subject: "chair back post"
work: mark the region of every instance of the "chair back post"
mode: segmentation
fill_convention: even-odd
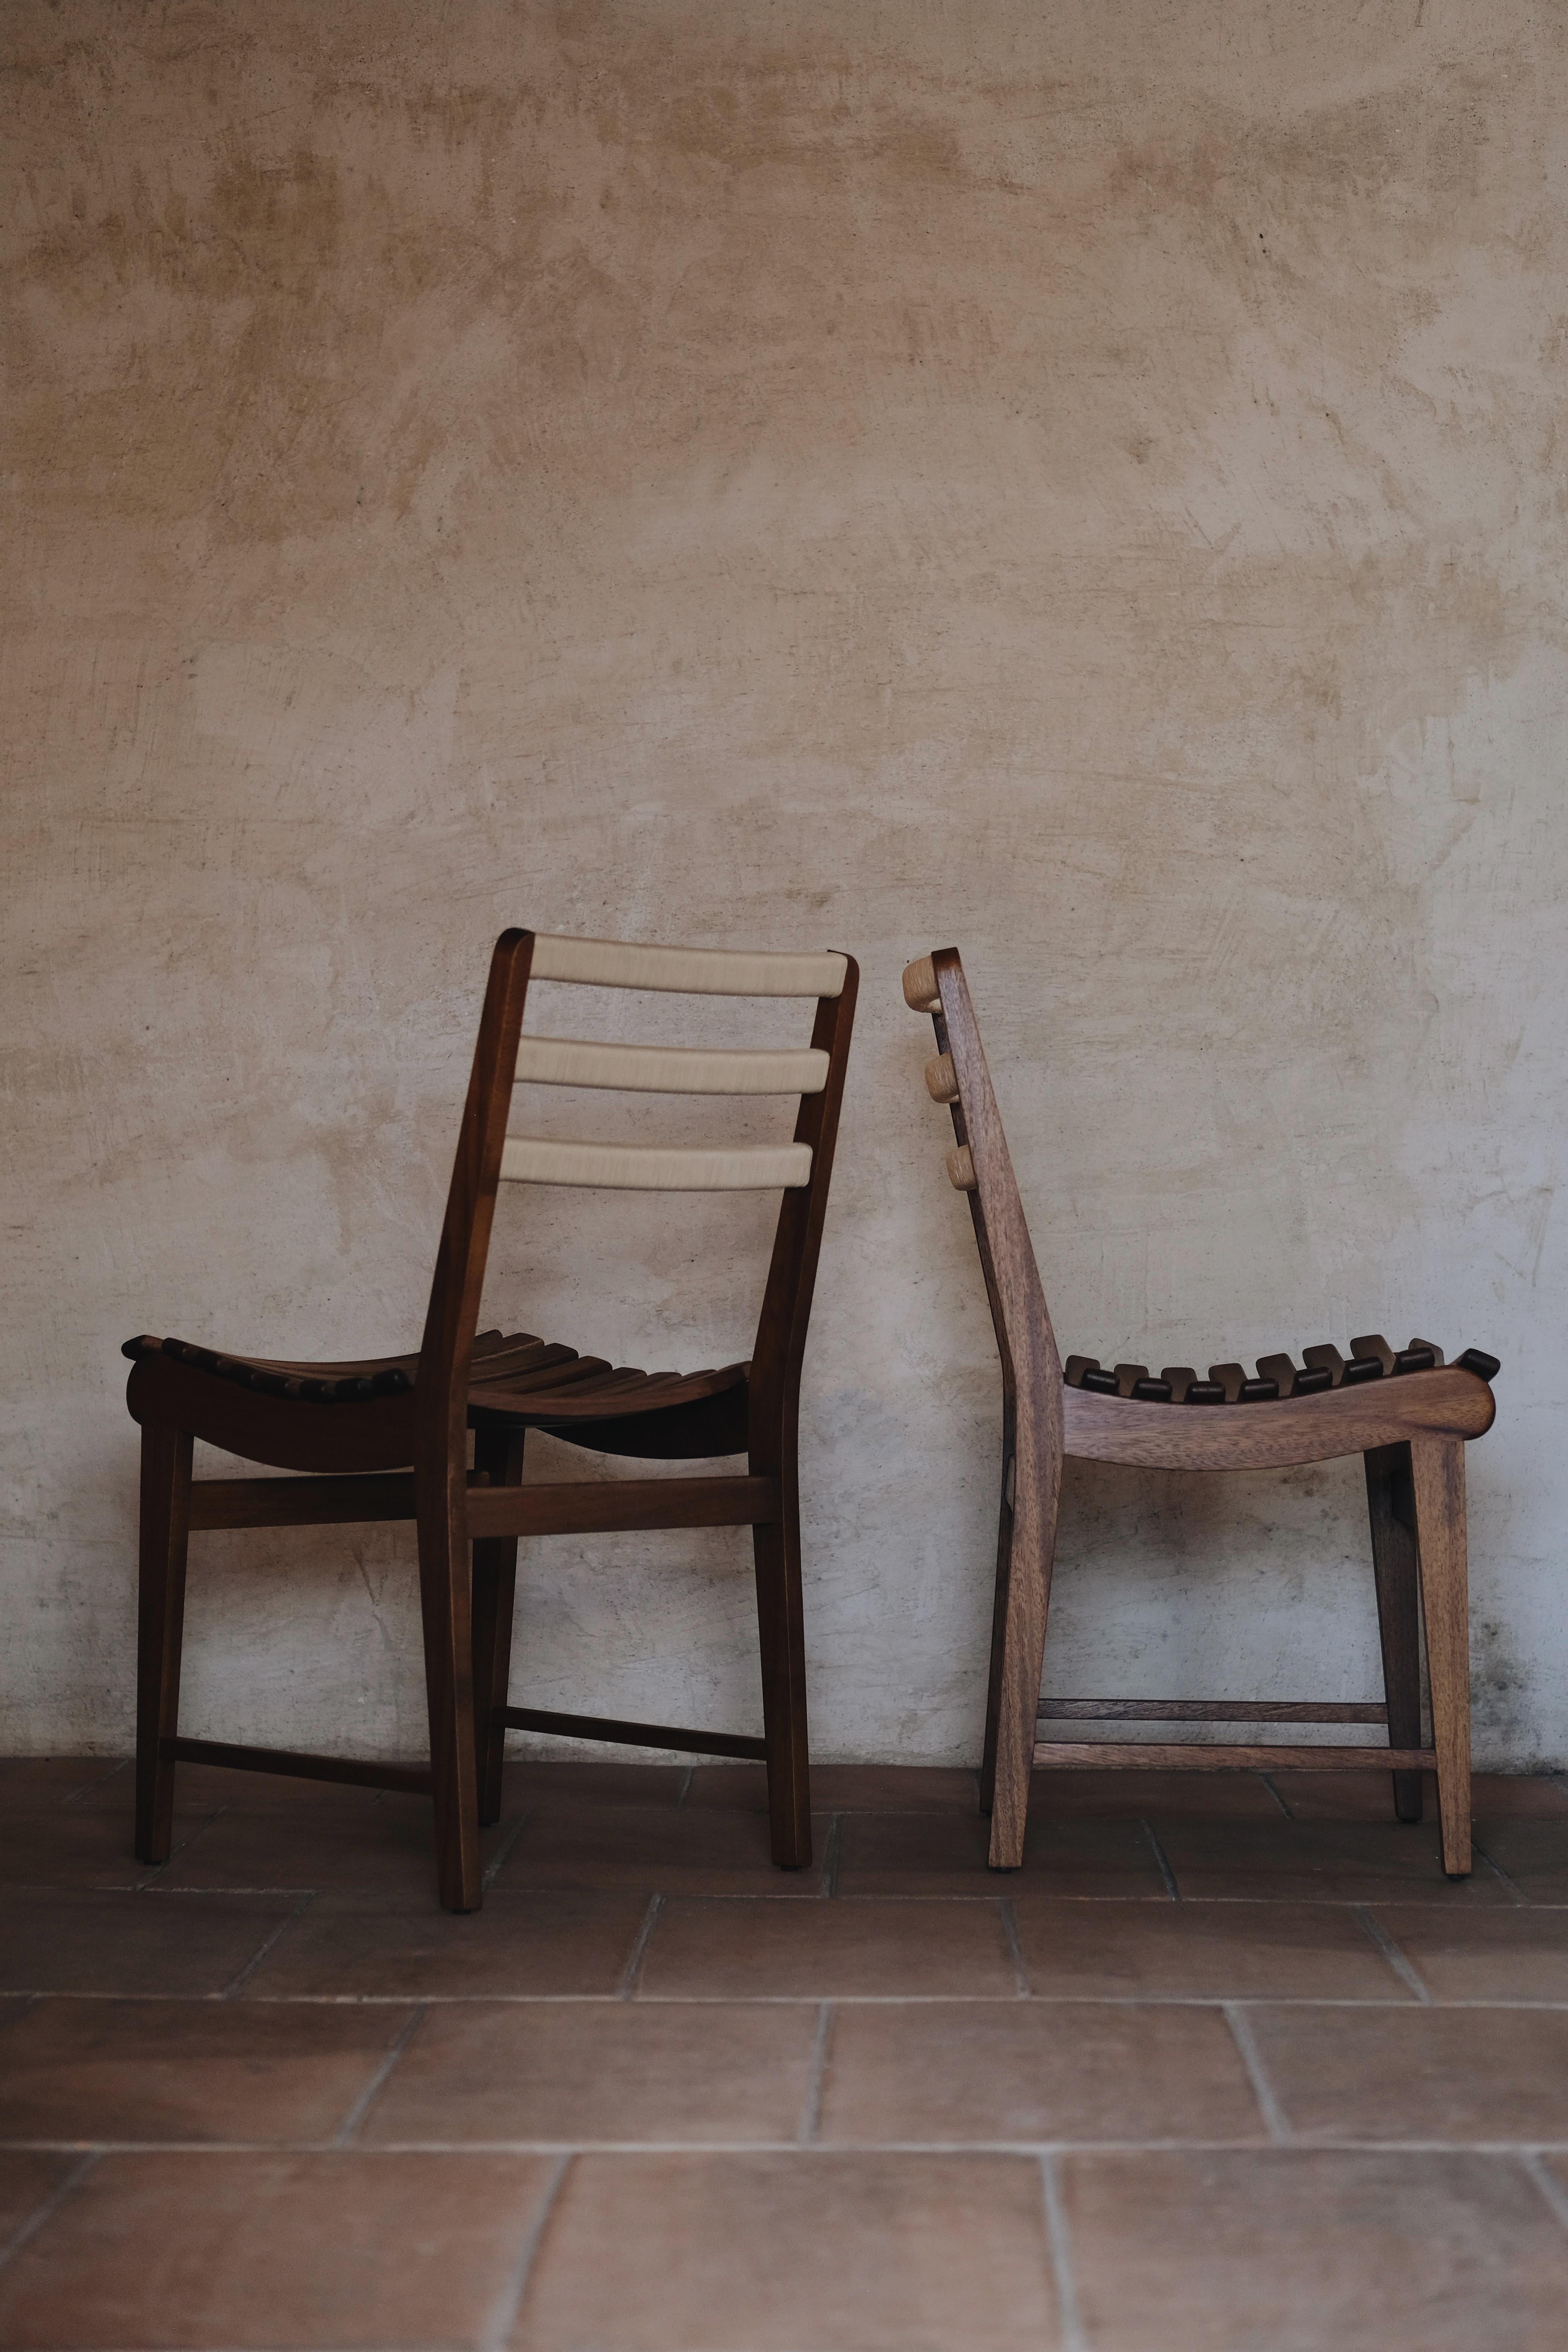
[[[858,968],[854,957],[846,956],[843,985],[837,996],[818,998],[811,1045],[828,1053],[828,1068],[821,1092],[801,1096],[793,1139],[812,1149],[811,1177],[806,1186],[784,1190],[758,1325],[749,1385],[750,1464],[752,1475],[777,1476],[794,1452],[798,1418],[799,1386],[835,1150],[858,988]]]
[[[532,931],[510,928],[498,938],[493,952],[430,1294],[416,1381],[416,1463],[423,1480],[445,1463],[448,1490],[460,1496],[466,1486],[468,1397],[472,1352],[490,1238],[534,940]]]

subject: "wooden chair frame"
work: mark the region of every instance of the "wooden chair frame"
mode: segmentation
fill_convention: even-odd
[[[1436,1773],[1445,1872],[1461,1877],[1471,1868],[1465,1444],[1489,1429],[1496,1412],[1489,1384],[1498,1362],[1476,1350],[1449,1366],[1425,1342],[1397,1358],[1374,1340],[1334,1381],[1329,1348],[1309,1351],[1326,1362],[1298,1374],[1289,1358],[1268,1358],[1252,1381],[1237,1367],[1213,1367],[1208,1383],[1189,1375],[1194,1402],[1173,1402],[1173,1380],[1128,1365],[1086,1387],[1065,1377],[960,956],[947,948],[910,964],[903,974],[906,1003],[932,1016],[938,1054],[926,1067],[928,1091],[951,1108],[955,1141],[947,1161],[953,1186],[967,1192],[1003,1370],[1002,1494],[982,1783],[994,1868],[1017,1868],[1023,1858],[1031,1767],[1217,1769],[1365,1769],[1380,1753],[1364,1746],[1102,1743],[1038,1736],[1040,1721],[1386,1722],[1398,1817],[1420,1819],[1422,1770]],[[1067,1456],[1194,1472],[1287,1467],[1356,1453],[1364,1456],[1385,1684],[1385,1703],[1042,1700],[1040,1694],[1062,1462]],[[1422,1747],[1419,1617],[1425,1624],[1433,1745]]]
[[[333,1365],[281,1364],[145,1338],[130,1342],[129,1410],[142,1426],[136,1853],[154,1864],[170,1854],[175,1764],[184,1759],[429,1793],[434,1801],[440,1900],[453,1911],[480,1905],[479,1824],[499,1811],[502,1748],[508,1726],[766,1761],[773,1860],[790,1869],[810,1862],[811,1838],[797,1471],[798,1392],[858,989],[854,959],[636,948],[509,930],[495,944],[418,1356]],[[187,1542],[193,1530],[406,1520],[416,1522],[429,1727],[427,1768],[182,1738],[177,1726]],[[751,1363],[690,1380],[616,1372],[523,1336],[512,1342],[476,1329],[500,1180],[557,1163],[590,1171],[563,1181],[647,1182],[667,1190],[758,1184],[784,1187]],[[507,1705],[517,1549],[521,1536],[729,1525],[752,1529],[764,1716],[762,1738],[556,1714]],[[793,1145],[728,1155],[508,1142],[507,1128],[531,974],[593,984],[741,994],[816,994],[811,1091],[801,1091]],[[747,1455],[746,1474],[521,1485],[524,1433],[532,1425],[592,1450],[664,1460]],[[192,1481],[195,1436],[252,1461],[303,1476]],[[730,1066],[793,1057],[684,1055],[651,1084],[683,1092],[688,1065],[726,1064],[700,1090],[729,1091]],[[579,1058],[624,1049],[570,1048]],[[617,1157],[632,1172],[604,1175]],[[770,1082],[740,1090],[789,1091]]]

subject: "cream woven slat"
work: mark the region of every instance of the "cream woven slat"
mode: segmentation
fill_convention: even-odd
[[[521,1040],[516,1072],[517,1081],[587,1087],[709,1095],[806,1094],[821,1092],[826,1083],[829,1056],[820,1049],[742,1051],[595,1043],[526,1035]]]
[[[531,974],[533,979],[645,990],[741,995],[837,997],[844,988],[847,960],[837,952],[807,953],[693,949],[539,934],[535,937]]]
[[[731,1149],[646,1147],[563,1141],[509,1136],[503,1149],[500,1171],[502,1180],[544,1184],[661,1191],[719,1191],[802,1187],[810,1181],[812,1167],[812,1148],[805,1143]]]

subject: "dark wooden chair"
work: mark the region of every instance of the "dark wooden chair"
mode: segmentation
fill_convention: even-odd
[[[416,1354],[366,1361],[307,1363],[258,1359],[146,1336],[130,1341],[129,1410],[142,1427],[136,1852],[153,1864],[169,1854],[175,1765],[183,1759],[428,1792],[434,1797],[440,1900],[455,1911],[480,1904],[479,1824],[497,1816],[506,1727],[766,1760],[773,1860],[786,1869],[809,1863],[811,1844],[796,1465],[798,1391],[852,1024],[858,972],[847,955],[679,950],[506,931],[494,948],[421,1348]],[[178,1706],[187,1538],[194,1529],[416,1521],[429,1721],[429,1767],[363,1761],[180,1737]],[[620,1368],[534,1336],[476,1330],[499,1181],[679,1191],[780,1188],[783,1198],[751,1360],[686,1375]],[[517,1543],[521,1535],[748,1525],[754,1545],[764,1728],[761,1738],[558,1714],[507,1705]],[[784,1051],[721,1051],[582,1043],[521,1034],[530,978],[613,988],[818,1000],[810,1047]],[[724,1150],[572,1143],[507,1135],[512,1088],[518,1079],[575,1087],[799,1097],[792,1142]],[[747,1456],[747,1471],[658,1479],[520,1484],[525,1433],[532,1427],[594,1452],[659,1460]],[[300,1476],[192,1481],[194,1439]]]
[[[902,979],[906,1003],[933,1017],[938,1052],[925,1068],[931,1097],[951,1107],[955,1139],[947,1160],[951,1182],[968,1195],[1003,1370],[1003,1486],[982,1790],[993,1867],[1017,1868],[1023,1856],[1031,1765],[1194,1769],[1363,1769],[1381,1753],[1365,1746],[1247,1746],[1092,1743],[1037,1735],[1040,1721],[1386,1723],[1397,1817],[1419,1821],[1423,1769],[1436,1773],[1445,1871],[1457,1878],[1470,1870],[1468,1653],[1464,1444],[1491,1426],[1496,1358],[1470,1349],[1453,1365],[1421,1339],[1396,1353],[1379,1336],[1352,1339],[1349,1361],[1328,1344],[1261,1360],[1252,1379],[1239,1364],[1214,1364],[1205,1381],[1191,1367],[1101,1366],[1090,1357],[1060,1361],[960,957],[948,948],[909,965]],[[1364,1457],[1385,1685],[1383,1705],[1207,1700],[1041,1700],[1040,1692],[1062,1458],[1066,1456],[1193,1472],[1286,1467],[1359,1453]],[[1420,1622],[1425,1623],[1433,1745],[1421,1743]]]

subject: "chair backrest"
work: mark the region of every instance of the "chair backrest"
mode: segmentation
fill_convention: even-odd
[[[752,1412],[787,1404],[796,1391],[831,1170],[858,982],[858,967],[850,956],[680,948],[562,937],[517,929],[502,933],[494,949],[431,1294],[417,1383],[431,1441],[439,1433],[451,1460],[460,1453],[466,1422],[468,1381],[498,1186],[500,1181],[680,1192],[778,1189],[784,1193],[753,1353]],[[816,1013],[809,1046],[785,1050],[737,1050],[610,1044],[521,1034],[530,980],[594,987],[742,997],[816,997]],[[710,1148],[567,1141],[508,1133],[512,1090],[518,1081],[647,1093],[798,1097],[794,1139],[786,1144]]]
[[[950,1106],[955,1141],[947,1154],[947,1174],[953,1187],[967,1193],[1002,1363],[1009,1444],[1015,1418],[1018,1428],[1018,1477],[1030,1473],[1037,1445],[1053,1446],[1059,1459],[1062,1441],[1062,1371],[1045,1296],[959,952],[948,947],[911,962],[902,974],[905,1003],[933,1018],[937,1053],[925,1066],[925,1083],[932,1100]]]

